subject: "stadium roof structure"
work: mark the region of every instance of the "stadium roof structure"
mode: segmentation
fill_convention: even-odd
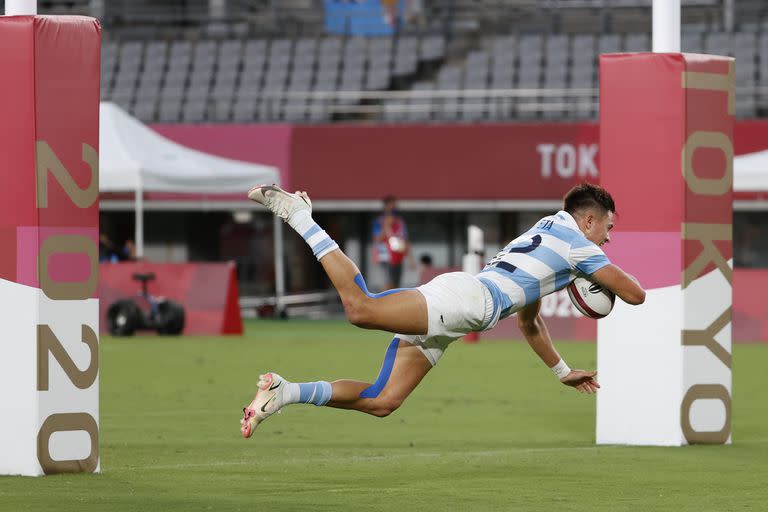
[[[734,157],[734,180],[733,185],[734,191],[741,192],[761,192],[768,191],[768,150],[761,151],[742,155]]]

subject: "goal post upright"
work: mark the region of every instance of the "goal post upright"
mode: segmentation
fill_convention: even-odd
[[[614,54],[600,56],[600,158],[601,182],[615,197],[619,216],[608,252],[609,258],[637,277],[647,290],[646,303],[636,308],[618,301],[613,312],[598,323],[598,374],[602,387],[597,396],[596,440],[598,444],[658,445],[676,446],[695,443],[731,443],[732,170],[735,81],[734,62],[730,57],[679,53],[679,0],[654,0],[654,19],[654,53]]]

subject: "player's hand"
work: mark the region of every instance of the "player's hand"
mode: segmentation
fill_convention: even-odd
[[[593,394],[601,387],[595,379],[597,372],[593,371],[589,372],[581,370],[572,370],[568,375],[559,380],[564,384],[576,388],[580,393]]]

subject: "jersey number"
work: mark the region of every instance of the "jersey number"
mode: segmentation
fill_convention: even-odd
[[[495,266],[511,272],[515,271],[517,267],[516,266],[502,260],[505,254],[514,253],[529,253],[533,251],[541,245],[542,241],[541,235],[536,235],[531,238],[531,242],[530,245],[524,245],[516,244],[505,251],[499,253],[488,263],[488,267]]]

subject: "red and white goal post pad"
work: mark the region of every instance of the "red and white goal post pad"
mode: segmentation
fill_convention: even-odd
[[[728,57],[673,53],[604,54],[600,60],[600,158],[601,182],[615,198],[618,214],[607,255],[616,263],[637,277],[648,291],[644,305],[632,307],[618,300],[612,313],[598,323],[598,379],[602,386],[597,397],[596,443],[602,444],[659,445],[675,446],[697,443],[731,443],[732,175],[735,80],[734,60]]]
[[[0,67],[3,77],[0,84],[0,152],[3,156],[0,183],[0,302],[3,313],[0,328],[0,474],[40,475],[65,472],[100,472],[99,446],[98,233],[98,140],[100,52],[100,26],[94,18],[70,16],[0,16]]]

